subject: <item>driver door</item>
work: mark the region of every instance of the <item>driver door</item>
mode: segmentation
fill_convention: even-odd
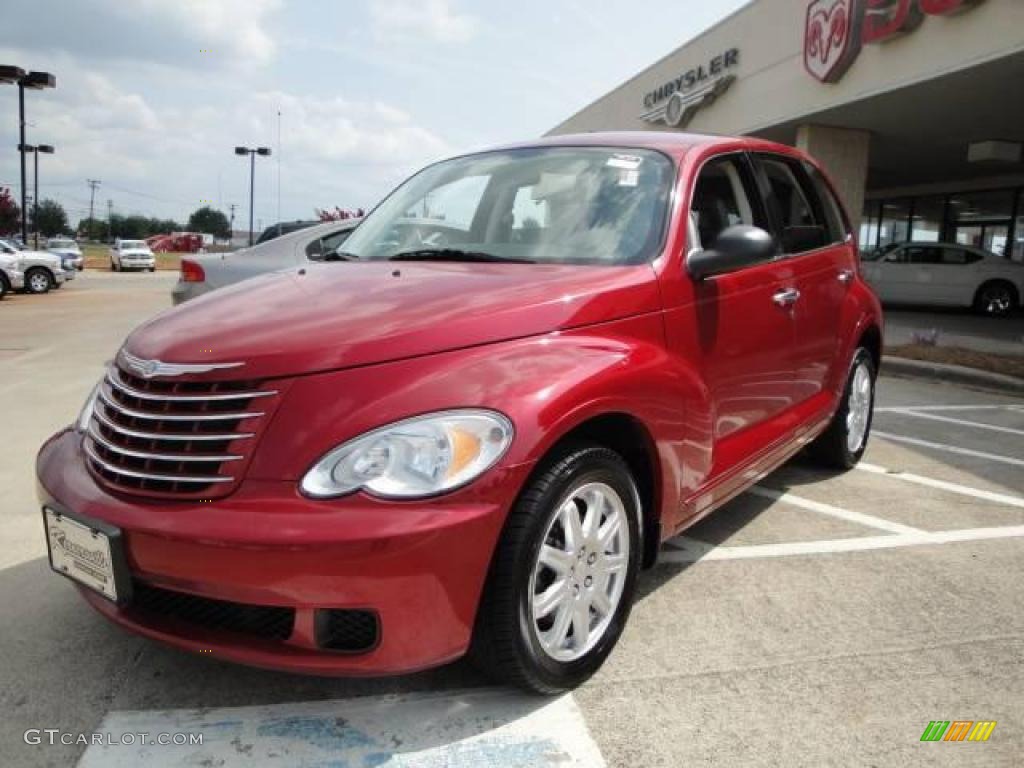
[[[794,307],[779,301],[779,295],[793,287],[793,270],[785,260],[777,259],[695,282],[684,274],[683,279],[689,283],[691,300],[666,309],[666,327],[670,349],[681,358],[681,366],[702,372],[710,401],[712,450],[711,462],[696,488],[683,489],[685,494],[715,481],[718,477],[749,460],[753,452],[782,433],[776,425],[796,399],[792,353],[795,337]],[[690,214],[690,250],[712,247],[718,235],[728,227],[742,223],[771,230],[764,205],[756,186],[750,161],[745,153],[732,153],[713,158],[702,166],[695,183]],[[748,439],[751,430],[761,430],[766,439]]]

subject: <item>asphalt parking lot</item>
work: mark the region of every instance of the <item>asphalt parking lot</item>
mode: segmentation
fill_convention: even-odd
[[[439,766],[444,765],[773,766],[1020,765],[1024,741],[1024,401],[936,383],[882,377],[872,443],[860,468],[837,477],[798,459],[664,548],[661,564],[641,578],[641,594],[622,642],[599,674],[574,694],[550,701],[492,687],[464,663],[410,677],[368,680],[316,679],[244,668],[169,649],[125,634],[94,615],[69,584],[49,571],[34,490],[33,455],[44,438],[74,418],[84,398],[132,325],[168,306],[174,274],[87,274],[47,297],[14,296],[0,304],[0,433],[3,449],[0,465],[0,659],[0,752],[4,766],[125,765]],[[59,729],[65,733],[202,732],[203,747],[25,744],[26,729]],[[997,721],[986,743],[921,743],[921,734],[932,720]]]

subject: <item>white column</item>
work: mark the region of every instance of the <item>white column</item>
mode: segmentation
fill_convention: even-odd
[[[855,233],[859,230],[863,207],[868,169],[870,136],[868,131],[811,124],[803,124],[798,127],[796,146],[809,154],[824,166],[833,182],[849,214]]]

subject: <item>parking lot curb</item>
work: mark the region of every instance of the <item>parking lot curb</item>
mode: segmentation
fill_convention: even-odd
[[[891,375],[941,381],[1017,395],[1024,396],[1024,380],[1014,377],[957,365],[922,361],[885,355],[882,360],[881,373]]]

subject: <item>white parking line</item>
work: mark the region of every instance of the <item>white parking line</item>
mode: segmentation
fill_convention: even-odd
[[[908,534],[897,534],[852,538],[770,544],[716,547],[708,543],[682,536],[672,540],[675,548],[663,551],[659,556],[659,563],[690,563],[706,560],[729,560],[825,554],[971,541],[1024,537],[1024,526],[1006,526]]]
[[[892,409],[890,412],[892,413],[959,425],[979,429],[1024,436],[1024,430],[1005,427],[967,420],[949,417],[927,412],[906,408],[902,409]]]
[[[780,491],[762,486],[756,486],[749,489],[747,493],[765,498],[777,500],[783,503],[834,517],[839,519],[898,534],[913,534],[924,533],[923,530],[874,516],[842,508],[832,505],[800,497],[788,492]]]
[[[924,440],[907,436],[895,434],[878,430],[873,430],[872,434],[887,440],[925,447],[946,452],[980,458],[990,461],[1020,466],[1024,466],[1024,460],[1002,455],[972,450],[953,445]]]
[[[563,766],[567,768],[604,768],[604,761],[571,694],[553,700],[502,690],[477,691],[405,695],[232,708],[108,713],[96,731],[115,744],[89,745],[78,764],[80,768],[119,768],[187,766],[243,767],[344,766],[348,768],[483,768],[489,766]],[[160,734],[202,734],[202,745],[122,744],[122,735],[146,734],[153,740]]]
[[[900,480],[976,498],[1019,508],[1024,508],[1024,498],[1017,496],[978,489],[952,482],[935,479],[909,472],[893,470],[877,465],[864,462],[860,462],[855,468],[864,471],[889,477]]]
[[[901,406],[875,407],[875,412],[892,412],[905,410],[924,411],[948,411],[971,410],[1019,410],[1019,406],[1007,404],[1000,405],[986,404],[978,404],[976,405],[923,405]]]

